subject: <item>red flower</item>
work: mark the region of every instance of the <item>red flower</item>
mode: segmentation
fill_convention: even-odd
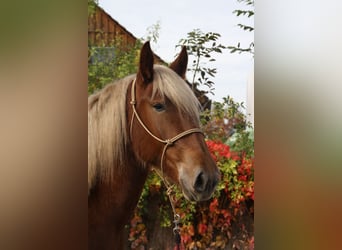
[[[218,199],[216,198],[214,198],[212,202],[210,204],[209,209],[211,213],[213,213],[217,210],[218,206]]]
[[[239,156],[234,152],[231,152],[229,146],[221,142],[217,142],[209,140],[206,141],[209,150],[214,160],[217,161],[223,158],[231,159],[235,160],[239,160]]]
[[[198,232],[200,235],[204,235],[206,232],[208,227],[204,223],[200,223],[198,226]]]
[[[247,176],[246,175],[242,175],[238,177],[238,180],[243,181],[247,181]]]

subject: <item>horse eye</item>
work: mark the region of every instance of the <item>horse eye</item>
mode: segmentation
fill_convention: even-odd
[[[165,110],[165,108],[164,104],[160,103],[157,103],[153,105],[153,107],[157,112],[161,112]]]

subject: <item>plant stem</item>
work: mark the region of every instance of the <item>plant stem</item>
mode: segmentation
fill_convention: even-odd
[[[194,76],[193,74],[192,86],[192,90],[195,94],[195,78],[198,71],[199,63],[200,59],[200,55],[198,50],[197,54],[198,56],[197,63],[195,69]]]

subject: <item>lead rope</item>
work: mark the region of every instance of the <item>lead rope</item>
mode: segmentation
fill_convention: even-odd
[[[180,225],[180,215],[176,213],[175,206],[176,201],[174,191],[173,189],[175,185],[171,185],[164,176],[163,164],[166,152],[169,146],[171,146],[178,140],[190,134],[195,133],[199,133],[203,134],[202,130],[198,128],[193,128],[185,131],[173,137],[174,138],[164,140],[154,135],[146,126],[141,119],[137,112],[135,107],[136,103],[135,94],[135,87],[136,79],[134,79],[131,88],[131,99],[130,103],[132,106],[133,113],[132,114],[130,128],[130,134],[132,139],[132,131],[133,127],[134,117],[136,117],[139,123],[150,136],[161,143],[165,144],[162,152],[160,165],[161,169],[161,173],[156,169],[153,170],[157,173],[164,183],[167,189],[166,193],[167,193],[172,209],[174,217],[174,221],[175,228],[174,226],[173,231],[175,238],[175,242],[178,250],[180,250],[180,245],[181,241],[180,230],[179,223]]]
[[[175,249],[180,250],[181,239],[180,232],[180,227],[179,225],[181,220],[180,215],[176,212],[175,205],[176,201],[174,190],[175,185],[171,185],[165,178],[164,179],[163,172],[160,173],[157,169],[154,168],[155,173],[161,178],[164,183],[164,184],[166,187],[167,188],[166,193],[169,199],[174,217],[173,223],[174,223],[173,233],[174,235],[175,243],[177,247],[178,248]],[[168,147],[164,146],[164,149]]]

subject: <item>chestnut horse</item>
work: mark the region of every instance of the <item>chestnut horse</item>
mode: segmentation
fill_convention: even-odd
[[[157,168],[167,182],[179,184],[185,197],[192,201],[200,201],[209,199],[213,192],[219,179],[219,171],[208,150],[203,135],[199,129],[199,103],[189,87],[184,80],[187,66],[187,53],[184,47],[174,62],[169,67],[158,65],[153,65],[153,54],[148,41],[141,49],[138,73],[127,77],[107,86],[97,93],[90,96],[88,100],[88,214],[89,226],[88,231],[89,249],[122,249],[124,242],[123,235],[124,227],[128,222],[134,211],[143,188],[144,183],[151,168]]]

